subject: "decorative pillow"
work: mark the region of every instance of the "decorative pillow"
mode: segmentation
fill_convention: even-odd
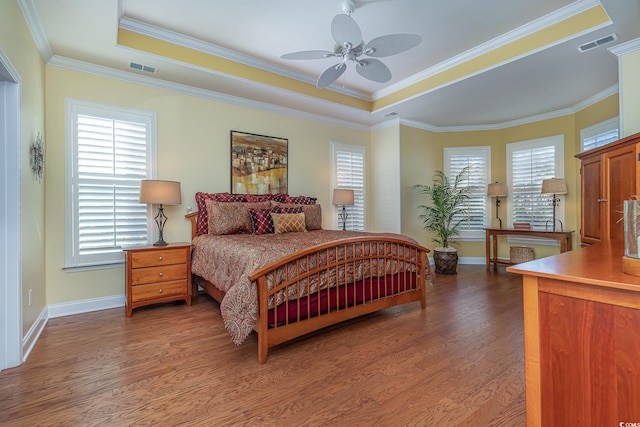
[[[252,230],[253,234],[265,234],[274,233],[274,226],[273,221],[271,215],[272,209],[249,209],[249,213],[251,218],[252,226]]]
[[[272,200],[280,202],[286,202],[288,196],[286,194],[278,193],[273,194],[269,193],[267,194],[256,195],[244,194],[245,201],[250,202],[257,202],[268,201]]]
[[[285,202],[289,204],[298,204],[311,205],[316,204],[317,200],[317,198],[306,196],[296,196],[292,197],[288,195]]]
[[[296,213],[303,213],[303,207],[301,206],[296,206],[288,207],[281,205],[276,205],[271,208],[271,212],[278,213],[289,213],[291,214]]]
[[[305,213],[289,214],[285,214],[271,213],[274,225],[274,233],[279,234],[293,232],[302,232],[306,231],[305,224]]]
[[[255,203],[243,202],[219,202],[212,200],[206,200],[206,205],[208,217],[208,233],[220,235],[227,234],[252,233],[252,224],[249,209],[268,209],[270,206],[270,202],[259,202]]]
[[[271,201],[272,205],[283,209],[302,208],[302,212],[305,214],[306,228],[309,231],[322,229],[322,218],[321,205],[317,204],[308,205],[304,204],[286,204],[278,203]]]
[[[220,202],[241,202],[245,201],[245,195],[233,195],[229,193],[210,193],[196,192],[195,197],[198,211],[198,215],[196,223],[196,235],[204,234],[208,234],[208,215],[206,203],[206,200],[212,200]]]

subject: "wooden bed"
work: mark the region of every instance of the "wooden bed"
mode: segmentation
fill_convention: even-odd
[[[247,278],[257,286],[258,304],[257,322],[253,328],[258,334],[258,359],[261,364],[266,362],[268,350],[272,347],[308,333],[350,319],[390,307],[419,301],[422,309],[426,308],[426,283],[433,280],[427,257],[429,250],[401,236],[362,233],[363,237],[351,237],[316,245],[291,254],[253,271]],[[204,278],[194,275],[192,284],[201,286],[205,292],[221,303],[227,293]],[[198,211],[185,215],[192,223],[192,242],[196,237],[196,220]],[[312,284],[332,282],[336,285],[318,286],[314,288]]]

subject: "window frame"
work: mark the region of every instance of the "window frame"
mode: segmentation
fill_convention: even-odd
[[[619,139],[620,137],[620,130],[619,115],[580,130],[580,148],[582,152],[597,148],[606,145]],[[597,137],[615,130],[617,133],[617,137],[603,144],[598,144]],[[592,147],[587,150],[585,148],[585,140],[596,137],[596,143],[595,147]]]
[[[482,228],[477,230],[461,230],[459,234],[452,239],[462,241],[485,241],[485,229],[490,222],[491,211],[490,200],[487,196],[487,186],[491,181],[491,146],[469,146],[467,147],[445,147],[443,151],[444,170],[443,171],[450,180],[454,178],[451,172],[451,162],[454,157],[474,156],[479,157],[483,157],[485,162],[485,167],[484,176],[485,182],[482,189],[473,193],[481,197],[484,201],[484,216]]]
[[[505,199],[507,202],[507,227],[512,229],[514,220],[513,201],[514,188],[513,183],[513,166],[512,157],[515,152],[535,149],[539,149],[551,146],[554,146],[554,175],[547,178],[564,178],[564,136],[563,134],[540,138],[510,143],[506,147],[507,185],[509,189],[509,196]],[[554,240],[530,238],[522,238],[508,237],[508,241],[513,242],[534,243],[534,244],[558,246],[559,242]],[[556,218],[565,223],[565,195],[556,195],[561,200],[556,209]],[[542,182],[539,183],[541,188]]]
[[[354,189],[354,206],[346,206],[346,210],[349,215],[347,219],[347,230],[354,231],[366,231],[366,151],[366,147],[359,145],[342,143],[331,141],[331,194],[335,188]],[[338,174],[337,156],[340,151],[353,153],[361,155],[363,167],[362,174],[362,188],[354,188],[350,186],[339,185]],[[342,229],[342,225],[339,218],[339,207],[334,205],[332,209],[331,222],[334,229]],[[355,208],[361,210],[361,228],[354,229],[352,220]],[[348,228],[351,224],[352,228]]]
[[[157,179],[157,113],[155,112],[97,103],[71,98],[65,98],[65,174],[64,178],[65,188],[64,196],[65,200],[65,232],[64,269],[71,272],[124,267],[124,251],[85,256],[79,254],[77,229],[78,211],[77,185],[78,165],[78,115],[91,115],[112,120],[120,120],[133,121],[146,124],[147,156],[146,160],[147,174],[146,179]],[[156,233],[152,213],[155,206],[146,206],[146,215],[147,242],[152,241]]]

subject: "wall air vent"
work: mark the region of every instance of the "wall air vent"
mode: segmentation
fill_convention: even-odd
[[[133,62],[130,62],[129,66],[133,69],[146,72],[149,73],[155,74],[156,72],[156,67],[149,66]]]
[[[578,46],[578,50],[582,53],[586,52],[586,51],[594,49],[598,47],[612,42],[618,39],[615,33],[610,35],[609,35],[593,41]]]

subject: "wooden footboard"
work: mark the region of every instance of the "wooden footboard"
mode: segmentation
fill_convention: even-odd
[[[419,301],[422,309],[426,308],[426,281],[432,279],[427,257],[428,249],[400,238],[373,236],[365,236],[324,243],[292,254],[253,272],[248,278],[257,284],[259,303],[259,315],[255,329],[258,334],[258,359],[261,364],[266,362],[269,348],[316,330],[350,319],[396,305]],[[200,282],[206,292],[219,301],[225,295],[212,284]],[[192,221],[194,238],[196,212],[186,216]]]
[[[254,272],[249,278],[257,283],[259,299],[258,340],[258,356],[260,363],[265,363],[269,348],[307,333],[353,318],[389,307],[416,301],[420,301],[422,309],[426,308],[426,277],[429,271],[426,258],[429,249],[399,239],[375,237],[363,237],[340,240],[319,245],[293,254]],[[335,287],[330,290],[325,289],[326,282]]]

